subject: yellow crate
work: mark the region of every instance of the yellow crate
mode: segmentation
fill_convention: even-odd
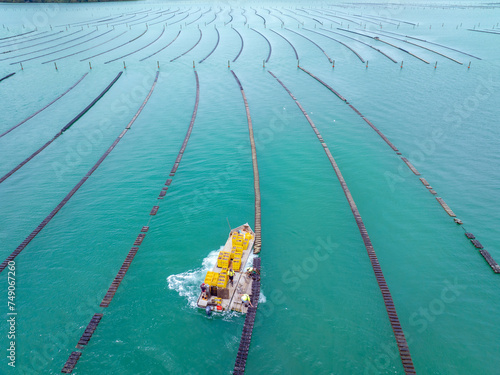
[[[218,263],[218,267],[224,268],[228,268],[229,266],[229,259],[222,259],[220,263],[219,265]]]
[[[254,237],[253,236],[252,234],[247,232],[246,234],[245,232],[245,237],[244,235],[245,240],[250,240]]]
[[[242,242],[242,247],[245,251],[248,247],[248,240],[247,242],[246,240]]]
[[[229,265],[225,264],[224,266],[225,262],[229,262],[230,256],[230,252],[222,251],[219,254],[217,262],[217,266],[221,268],[227,267]]]
[[[217,287],[220,288],[226,288],[228,279],[227,275],[225,276],[219,276],[219,278],[217,282]]]
[[[217,281],[219,277],[219,273],[213,272],[212,273],[212,278],[210,282],[208,284],[211,286],[215,286],[217,285]]]
[[[241,258],[235,258],[232,263],[233,269],[233,270],[238,272],[239,270],[240,272],[241,264]]]
[[[211,285],[212,280],[214,272],[210,271],[208,271],[204,281],[205,284]]]

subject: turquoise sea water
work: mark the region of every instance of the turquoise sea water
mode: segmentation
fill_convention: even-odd
[[[335,88],[394,143],[499,262],[500,189],[498,108],[500,95],[498,35],[473,32],[466,29],[498,29],[499,9],[438,6],[406,6],[258,3],[184,3],[128,2],[89,4],[0,4],[0,38],[38,29],[37,33],[74,32],[81,26],[59,26],[95,19],[124,16],[100,25],[98,33],[116,29],[101,38],[45,57],[10,66],[16,59],[0,61],[0,78],[15,71],[16,75],[0,82],[0,134],[35,112],[73,85],[86,72],[90,73],[73,90],[43,112],[0,139],[0,175],[4,175],[54,135],[97,96],[122,69],[124,75],[94,107],[55,142],[0,185],[0,250],[3,261],[35,228],[98,160],[134,115],[150,89],[159,63],[161,73],[153,95],[130,131],[84,185],[16,259],[16,368],[8,366],[7,269],[0,276],[0,374],[59,374],[105,294],[149,214],[178,154],[191,118],[196,93],[193,60],[200,79],[200,102],[193,131],[178,171],[125,278],[73,372],[77,374],[231,374],[245,317],[233,313],[209,320],[193,306],[198,287],[228,233],[227,218],[233,227],[254,220],[252,163],[246,115],[240,91],[228,67],[228,60],[242,83],[249,102],[257,146],[262,197],[262,293],[247,366],[247,374],[399,374],[403,371],[383,301],[353,216],[327,157],[300,110],[267,70],[274,72],[299,100],[323,136],[339,166],[360,211],[389,286],[418,374],[495,374],[499,373],[500,280],[430,193],[378,135],[344,103],[300,69],[290,44],[269,30],[277,30],[296,47],[302,66]],[[348,18],[357,15],[381,16],[417,24],[382,22],[382,30],[404,34],[455,48],[482,58],[478,60],[454,51],[412,40],[464,63],[458,63],[401,41],[382,38],[429,61],[430,65],[390,46],[350,33],[345,34],[376,46],[395,59],[395,63],[363,44],[319,29],[335,30],[341,26],[320,18],[322,26],[296,9],[304,7],[312,15],[314,9]],[[168,21],[163,38],[141,51],[108,64],[103,64],[147,45],[161,34],[162,24],[151,25],[144,37],[91,60],[92,71],[83,59],[130,41],[146,30],[147,15],[170,8],[178,13]],[[335,62],[334,69],[316,45],[285,29],[266,9],[285,22],[285,26],[317,42]],[[304,29],[318,30],[351,46],[368,62],[368,67],[342,45]],[[123,36],[86,52],[52,63],[40,64],[98,44],[125,31]],[[1,55],[2,58],[53,46],[73,37]],[[8,39],[0,40],[0,52],[46,41],[50,38],[7,47]],[[200,43],[184,57],[169,62],[192,47],[199,37],[198,26],[204,34]],[[262,32],[273,46],[270,60],[262,67],[269,52],[267,42],[250,27]],[[139,62],[171,41],[182,30],[177,40],[157,55]],[[218,42],[214,24],[221,34],[216,52],[200,64]],[[242,45],[233,25],[245,40],[241,56],[233,62]],[[366,30],[380,31],[380,27],[366,22]],[[69,47],[70,43],[25,58]],[[359,26],[336,19],[352,31]],[[253,10],[267,19],[266,27]]]

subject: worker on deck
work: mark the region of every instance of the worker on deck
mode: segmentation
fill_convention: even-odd
[[[251,302],[250,296],[247,294],[242,294],[241,296],[241,300],[243,304],[244,304],[247,308],[249,303],[252,308],[253,306]]]
[[[204,283],[203,282],[200,286],[202,294],[202,299],[203,297],[208,298],[208,288],[206,284]]]
[[[230,270],[229,268],[228,274],[229,280],[231,284],[232,287],[233,285],[233,280],[235,273],[232,268]]]

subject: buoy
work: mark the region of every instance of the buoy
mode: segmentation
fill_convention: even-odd
[[[56,62],[54,62],[55,68],[57,70],[58,70]]]
[[[222,306],[218,305],[217,308],[218,311],[222,311]]]
[[[400,68],[402,69],[403,67],[403,62],[402,60]]]
[[[160,65],[158,60],[157,62],[157,66],[159,70],[160,69]]]
[[[300,61],[301,60],[297,59],[297,67],[301,66],[300,65]]]
[[[263,68],[265,68],[265,60],[263,60]]]
[[[22,62],[20,62],[21,70],[23,70],[23,67]]]
[[[332,68],[336,67],[335,66],[335,60],[333,60],[332,63]]]
[[[469,70],[470,68],[471,62],[470,60],[468,67]]]
[[[91,62],[89,60],[89,68],[92,69]]]
[[[368,59],[366,62],[366,68],[368,68]]]
[[[124,69],[126,69],[126,66],[125,61],[123,61]]]
[[[437,63],[439,62],[436,61],[434,69],[435,68],[436,70],[437,66]]]
[[[230,60],[228,60],[228,68],[230,68]]]
[[[193,68],[195,68],[195,61],[193,59]]]

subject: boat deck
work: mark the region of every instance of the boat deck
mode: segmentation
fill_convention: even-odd
[[[249,231],[252,235],[252,239],[249,240],[247,249],[243,251],[240,271],[235,271],[233,286],[229,281],[226,288],[229,292],[228,294],[229,298],[223,298],[221,303],[222,311],[228,311],[232,310],[244,313],[247,313],[247,307],[242,304],[241,299],[241,294],[245,294],[252,295],[252,277],[246,274],[247,262],[252,251],[255,240],[255,233],[248,225]],[[203,299],[201,294],[201,292],[197,302],[198,307],[205,309],[207,305],[213,306],[215,311],[216,303],[214,299],[218,296],[212,296],[208,299]],[[232,234],[238,230],[242,230],[244,226],[243,225],[232,230],[226,243],[221,251],[231,252],[232,246]],[[218,267],[216,263],[212,270],[214,272],[221,273],[222,268]]]

